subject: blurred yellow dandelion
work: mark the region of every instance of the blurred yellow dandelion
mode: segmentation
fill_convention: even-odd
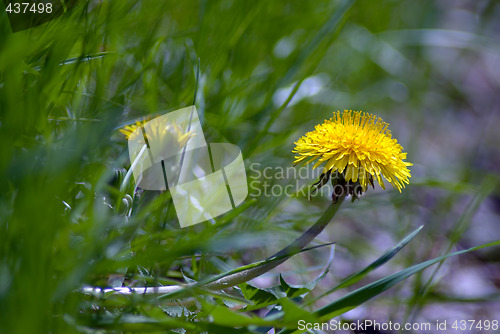
[[[129,139],[136,129],[140,127],[147,122],[144,120],[142,121],[136,121],[136,122],[132,124],[126,125],[118,131],[120,131],[124,136],[125,134],[126,139]]]
[[[169,124],[163,125],[160,123],[149,127],[148,128],[151,133],[151,138],[147,138],[150,140],[156,140],[168,142],[171,140],[174,140],[178,146],[183,147],[186,145],[190,138],[194,136],[191,130],[185,134],[177,124]],[[135,123],[127,125],[120,129],[119,131],[128,139],[139,134],[144,135],[144,134],[138,131],[136,132],[137,129],[144,126],[150,119],[145,120],[137,121]]]
[[[382,177],[384,178],[400,191],[408,183],[411,176],[408,166],[413,165],[405,160],[406,156],[401,145],[392,137],[387,124],[374,115],[357,111],[345,110],[342,114],[338,110],[332,118],[316,126],[314,131],[309,132],[298,140],[293,151],[296,154],[294,164],[315,162],[313,169],[325,163],[320,181],[316,184],[320,187],[325,184],[333,173],[340,177],[343,183],[348,185],[358,184],[362,188],[356,191],[348,191],[353,196],[366,190],[369,183],[373,186],[373,177],[377,180],[381,187],[385,189]]]

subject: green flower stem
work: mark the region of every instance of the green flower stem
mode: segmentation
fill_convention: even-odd
[[[210,289],[224,289],[249,281],[273,269],[287,260],[292,256],[305,247],[321,233],[326,226],[332,219],[335,215],[340,207],[345,197],[346,196],[340,196],[336,202],[331,204],[314,225],[307,230],[298,238],[293,242],[269,258],[268,259],[283,257],[281,259],[267,263],[257,267],[249,269],[229,275],[207,284],[204,286]]]
[[[180,290],[187,288],[192,288],[196,287],[214,290],[226,289],[231,287],[251,280],[275,268],[303,249],[320,234],[336,214],[346,196],[340,196],[335,203],[332,203],[314,225],[307,230],[298,238],[290,244],[264,261],[263,264],[224,276],[212,281],[209,280],[206,284],[199,282],[190,284],[155,287],[124,287],[105,289],[86,287],[81,290],[85,293],[98,294],[112,292],[122,294],[130,294],[134,293],[141,294],[169,294],[176,293]]]
[[[120,192],[124,192],[129,182],[135,168],[138,163],[142,157],[147,148],[147,144],[144,144],[139,153],[135,159],[132,163],[131,166],[127,172],[122,183],[120,187]]]

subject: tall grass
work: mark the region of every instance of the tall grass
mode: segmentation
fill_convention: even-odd
[[[0,327],[1,333],[140,332],[234,333],[295,330],[300,319],[318,323],[336,317],[347,320],[378,317],[376,309],[404,308],[383,321],[428,320],[431,307],[460,303],[476,310],[498,304],[498,231],[493,228],[498,221],[498,105],[496,98],[499,85],[494,70],[500,51],[498,36],[494,35],[499,7],[493,2],[442,5],[432,1],[313,1],[270,2],[125,0],[121,1],[82,1],[57,20],[13,34],[2,3],[0,9]],[[394,191],[371,191],[356,203],[346,203],[318,240],[325,243],[336,242],[335,251],[326,246],[303,251],[263,277],[227,290],[211,290],[198,283],[181,295],[96,293],[82,293],[82,287],[152,287],[204,282],[220,275],[255,266],[295,239],[321,216],[329,205],[329,197],[255,196],[253,192],[240,207],[212,221],[180,229],[169,193],[139,192],[132,181],[121,191],[120,186],[130,164],[126,141],[117,129],[142,118],[191,105],[197,88],[196,104],[208,142],[229,142],[241,147],[249,181],[260,188],[265,180],[249,170],[249,166],[285,168],[291,166],[293,141],[337,110],[360,109],[383,116],[414,162],[412,184],[401,195]],[[464,264],[491,286],[487,295],[474,295],[477,285],[468,288],[475,301],[459,295],[447,279]],[[267,181],[282,187],[295,181],[275,177]],[[453,16],[476,17],[477,21],[456,21]],[[361,305],[362,313],[346,313]]]

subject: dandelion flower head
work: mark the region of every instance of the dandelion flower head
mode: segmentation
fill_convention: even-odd
[[[408,183],[411,176],[408,166],[413,165],[405,160],[407,155],[403,151],[403,147],[392,137],[387,124],[374,115],[358,111],[345,110],[342,114],[338,110],[331,119],[325,120],[323,124],[317,125],[313,131],[307,133],[296,142],[293,152],[296,154],[294,164],[315,162],[313,169],[324,164],[322,177],[318,183],[322,182],[320,186],[328,181],[330,174],[335,172],[342,176],[346,183],[358,183],[365,192],[369,183],[373,186],[374,177],[383,189],[385,189],[383,178],[400,191]],[[324,175],[328,175],[326,181],[322,181]]]
[[[149,140],[158,141],[171,144],[174,143],[178,146],[183,147],[186,145],[190,138],[194,137],[194,133],[191,131],[184,133],[178,124],[169,124],[165,125],[160,123],[156,123],[148,128],[151,134]],[[150,121],[148,118],[144,120],[136,121],[136,122],[125,126],[119,130],[128,140],[133,139],[138,135],[142,136],[144,135],[143,131],[137,131],[138,129],[143,128],[145,124]]]

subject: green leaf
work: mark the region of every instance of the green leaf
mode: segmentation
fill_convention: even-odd
[[[226,326],[234,328],[252,325],[261,326],[272,326],[276,325],[276,322],[271,321],[256,317],[252,317],[223,306],[215,304],[209,304],[205,302],[202,302],[203,310],[202,314],[206,315],[211,317],[213,324],[221,326]],[[280,324],[283,326],[283,323]]]
[[[195,289],[202,287],[207,284],[215,281],[226,276],[252,268],[258,267],[266,264],[272,262],[300,253],[304,252],[318,248],[332,245],[332,243],[327,243],[298,250],[285,254],[277,256],[272,257],[262,261],[255,262],[251,264],[239,267],[221,274],[206,279],[193,284],[188,285],[178,290],[173,292],[167,293],[158,297],[158,299],[171,298],[169,299],[179,298],[187,294],[191,293]]]
[[[410,267],[399,272],[386,277],[365,286],[321,308],[314,313],[322,318],[320,319],[330,319],[349,311],[357,307],[372,298],[387,290],[398,283],[418,272],[430,266],[453,256],[462,254],[483,248],[498,245],[500,245],[500,241],[494,242],[474,247],[469,249],[451,253],[438,257]]]
[[[80,323],[80,325],[96,327],[118,329],[126,331],[149,331],[161,329],[170,329],[183,328],[193,330],[197,329],[195,324],[166,316],[161,319],[157,319],[145,316],[126,314],[119,316],[103,316],[98,319],[91,319],[89,316],[85,321]]]
[[[277,301],[277,297],[271,293],[262,289],[253,286],[247,283],[243,283],[238,286],[246,299],[253,301],[256,305],[255,306],[256,308],[260,308],[259,306],[269,305],[269,303],[273,303]]]
[[[282,289],[286,294],[288,298],[293,298],[301,296],[310,292],[310,289],[304,287],[294,286],[293,287],[287,284],[287,283],[280,274],[280,285]]]
[[[318,316],[304,309],[295,303],[291,300],[287,298],[282,298],[284,299],[280,299],[280,304],[282,305],[284,313],[283,318],[283,322],[289,325],[297,325],[299,320],[303,320],[310,323],[315,323],[320,321]]]
[[[407,236],[396,245],[392,248],[387,250],[383,255],[369,265],[363,269],[353,274],[346,278],[342,281],[336,286],[310,301],[306,304],[310,304],[317,300],[338,290],[349,286],[357,282],[363,278],[369,273],[387,262],[393,257],[406,245],[420,232],[423,226],[421,226]]]
[[[397,273],[388,276],[354,291],[339,299],[317,310],[313,314],[319,317],[320,321],[326,321],[356,308],[367,301],[392,287],[398,283],[420,271],[430,266],[446,259],[450,257],[466,253],[488,247],[500,245],[500,241],[497,241],[485,244],[464,250],[447,254],[418,264],[405,269]],[[278,333],[291,333],[295,330],[285,329]],[[274,318],[278,318],[285,315],[282,313],[274,315]]]

